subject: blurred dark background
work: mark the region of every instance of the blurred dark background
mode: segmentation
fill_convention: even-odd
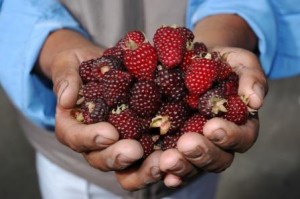
[[[259,112],[261,123],[260,134],[258,140],[250,150],[243,154],[237,154],[234,162],[231,167],[222,173],[217,195],[217,199],[283,199],[293,199],[300,198],[300,148],[299,144],[300,136],[300,77],[270,81],[270,91],[263,107]],[[0,88],[0,126],[1,130],[0,137],[0,199],[36,199],[40,198],[37,177],[35,169],[35,162],[34,151],[28,142],[17,122],[14,111],[9,101]]]

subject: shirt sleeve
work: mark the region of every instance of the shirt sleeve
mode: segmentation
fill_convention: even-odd
[[[64,28],[72,29],[81,33],[87,37],[86,33],[61,4],[54,0],[0,0],[0,64],[0,81],[3,88],[13,103],[22,113],[36,124],[53,130],[56,101],[56,99],[52,91],[52,83],[36,74],[33,69],[43,44],[49,34],[53,31]]]
[[[253,30],[257,36],[259,40],[259,58],[263,68],[267,76],[271,71],[272,63],[274,59],[276,52],[277,42],[276,44],[277,33],[276,20],[274,12],[268,0],[250,0],[252,1],[238,0],[231,1],[217,0],[212,1],[206,0],[190,0],[188,5],[187,18],[187,26],[192,29],[197,22],[205,17],[212,15],[219,14],[236,14],[242,17],[250,26]]]

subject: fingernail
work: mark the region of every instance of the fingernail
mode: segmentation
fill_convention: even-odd
[[[209,137],[211,141],[215,142],[219,142],[223,140],[225,138],[226,134],[224,130],[222,129],[218,129],[214,131],[210,137]]]
[[[58,103],[60,103],[61,97],[68,86],[69,83],[67,82],[69,81],[63,80],[59,82],[58,89],[57,97],[58,99]]]
[[[117,155],[116,160],[119,166],[119,169],[123,169],[127,167],[128,166],[133,163],[133,160],[122,154],[118,154],[120,155]]]
[[[161,172],[159,168],[160,167],[153,166],[153,168],[152,166],[150,170],[152,177],[153,177],[157,179],[161,177]]]
[[[262,101],[264,97],[264,89],[262,85],[258,83],[255,83],[253,86],[253,90],[259,99]]]
[[[95,144],[96,142],[97,146],[102,147],[107,147],[116,141],[102,136],[101,135],[97,135],[95,140]]]
[[[190,151],[183,152],[184,154],[187,158],[191,158],[192,159],[201,157],[203,154],[203,149],[199,146],[196,147],[196,148]]]

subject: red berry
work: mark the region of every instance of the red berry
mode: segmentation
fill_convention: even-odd
[[[85,100],[93,100],[99,98],[101,98],[103,92],[103,88],[102,85],[97,82],[88,82],[88,83],[82,86],[82,94]]]
[[[82,116],[77,115],[77,120],[82,120],[83,123],[87,124],[91,124],[104,121],[107,119],[108,114],[109,110],[108,107],[102,99],[95,99],[97,100],[85,101],[81,106],[81,110]],[[82,118],[82,119],[79,118],[83,117]]]
[[[79,74],[84,84],[85,83],[92,81],[97,81],[97,80],[93,73],[93,68],[94,68],[97,61],[94,59],[90,59],[92,60],[83,61],[79,66]]]
[[[227,98],[227,102],[225,106],[227,110],[227,111],[223,116],[223,118],[227,120],[235,123],[239,125],[245,124],[248,118],[248,108],[246,104],[239,95],[232,95]]]
[[[127,103],[129,100],[129,94],[132,83],[133,80],[131,75],[128,73],[123,71],[115,70],[112,69],[105,73],[100,82],[104,88],[103,91],[102,97],[105,101],[109,107],[113,107],[117,105]]]
[[[194,52],[198,55],[202,54],[203,53],[208,52],[208,50],[206,46],[203,42],[194,42],[193,45]]]
[[[144,151],[143,159],[147,158],[153,151],[154,153],[154,149],[155,143],[153,140],[151,135],[147,133],[143,133],[139,139],[138,140],[142,146],[142,147]]]
[[[115,46],[108,48],[103,52],[103,56],[113,56],[121,60],[123,60],[123,51],[121,39]]]
[[[119,133],[120,137],[120,139],[139,139],[141,135],[143,132],[143,127],[139,119],[135,113],[131,110],[127,108],[124,106],[119,106],[115,111],[114,109],[110,115],[109,114],[108,122],[109,122],[116,128]]]
[[[153,82],[147,81],[140,81],[136,83],[135,83],[132,89],[131,90],[131,95],[129,104],[131,109],[136,112],[136,114],[143,118],[147,117],[152,116],[156,113],[160,106],[161,102],[161,96],[158,88]]]
[[[122,70],[124,70],[124,67],[121,60],[118,58],[114,56],[108,55],[103,55],[95,60],[94,66],[92,69],[93,74],[98,81],[106,72],[107,72],[111,69]]]
[[[200,95],[204,93],[211,88],[217,76],[217,63],[213,60],[202,58],[196,58],[192,60],[191,64],[186,73],[185,80],[185,84],[190,93],[197,95]]]
[[[182,134],[180,131],[175,132],[177,133],[172,134],[168,134],[163,136],[162,139],[161,145],[161,149],[164,151],[168,149],[175,148],[177,148],[177,143],[179,139]]]
[[[182,64],[181,62],[180,66],[184,72],[186,72],[190,65],[192,61],[192,57],[193,58],[198,54],[194,51],[193,44],[194,43],[190,43],[188,47],[187,45],[187,49],[184,54],[183,57]]]
[[[226,79],[222,81],[217,83],[216,87],[220,90],[221,90],[222,94],[225,96],[233,95],[237,95],[238,94],[239,78],[237,74],[233,72],[232,72]]]
[[[127,69],[129,72],[131,74],[138,79],[143,80],[152,80],[154,77],[154,73],[156,68],[157,62],[157,56],[154,47],[152,47],[150,43],[146,42],[147,43],[142,43],[141,45],[137,45],[131,48],[125,49],[124,54],[124,64]]]
[[[219,60],[217,65],[218,67],[217,71],[218,69],[217,81],[221,81],[226,79],[227,78],[232,74],[230,73],[233,73],[232,67],[226,62],[221,60]]]
[[[218,116],[226,111],[225,105],[227,101],[225,100],[221,90],[217,88],[214,88],[209,90],[208,91],[199,97],[198,104],[198,111],[202,114],[207,117],[213,117]]]
[[[182,128],[181,127],[181,132],[184,133],[196,133],[203,134],[203,128],[207,120],[204,116],[198,113],[197,113],[193,115],[187,120],[186,120]]]
[[[160,130],[160,134],[164,135],[168,133],[169,134],[174,132],[180,128],[183,124],[187,117],[189,112],[187,106],[180,102],[169,102],[164,104],[163,104],[158,112],[157,116],[154,118],[152,120],[150,127],[155,128],[159,128]]]
[[[144,118],[140,117],[140,120],[143,127],[143,132],[148,132],[152,129],[150,129],[150,125],[152,120],[152,117],[148,117]]]
[[[123,44],[121,45],[123,45],[123,49],[129,48],[133,48],[134,46],[131,45],[138,45],[138,46],[146,42],[148,42],[146,38],[145,37],[144,33],[138,30],[135,30],[127,32],[125,36],[122,40]]]
[[[158,68],[155,79],[156,84],[158,85],[162,94],[167,100],[172,101],[179,101],[183,99],[187,92],[184,82],[184,75],[182,71],[178,68],[170,69],[163,68],[162,66],[158,66]]]
[[[177,27],[176,29],[179,31],[186,40],[186,44],[188,42],[193,42],[195,36],[194,36],[193,32],[189,29],[185,27]]]
[[[162,63],[161,64],[167,68],[172,68],[180,64],[182,60],[186,45],[186,40],[178,30],[174,27],[167,26],[163,26],[156,31],[153,39],[155,48],[156,48],[158,56],[158,60]]]
[[[194,94],[190,94],[190,93],[186,95],[184,99],[185,103],[189,105],[189,107],[193,109],[197,109],[198,108],[199,96]]]

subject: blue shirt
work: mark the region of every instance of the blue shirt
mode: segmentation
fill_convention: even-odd
[[[63,28],[69,28],[80,32],[86,35],[84,31],[66,10],[64,7],[54,0],[0,0],[0,81],[2,86],[12,101],[21,112],[36,124],[53,130],[56,101],[55,97],[52,91],[52,84],[34,73],[33,69],[44,41],[51,32]],[[269,78],[280,78],[300,74],[300,53],[300,41],[298,38],[300,34],[300,7],[298,6],[298,0],[279,0],[275,1],[269,0],[253,0],[249,1],[241,0],[226,1],[222,0],[190,0],[188,4],[187,18],[187,27],[192,28],[197,21],[207,16],[220,13],[233,13],[237,14],[246,20],[259,38],[259,57],[265,72]]]
[[[66,10],[63,6],[53,0],[0,0],[0,81],[2,86],[16,107],[27,117],[35,123],[48,129],[53,129],[56,103],[56,100],[52,90],[52,84],[34,73],[33,69],[42,46],[49,33],[55,30],[63,28],[70,28],[85,34],[78,24]]]

